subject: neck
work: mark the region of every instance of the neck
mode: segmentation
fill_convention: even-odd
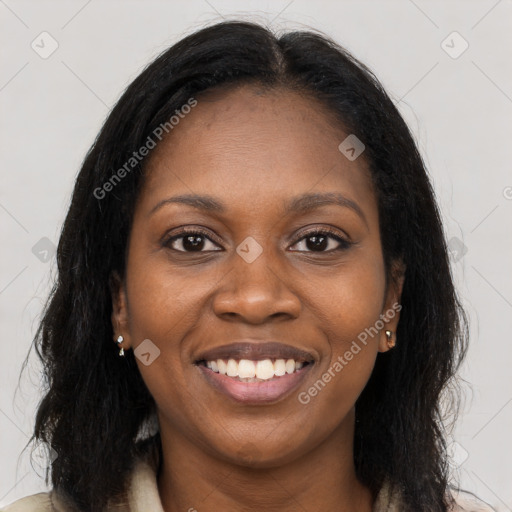
[[[159,492],[165,512],[192,511],[229,510],[233,512],[253,512],[264,510],[270,512],[289,512],[298,510],[356,510],[360,512],[372,512],[373,498],[370,491],[357,480],[353,459],[354,414],[353,410],[343,424],[320,445],[287,463],[275,467],[251,468],[215,457],[201,449],[189,440],[161,424],[163,459],[158,481]]]

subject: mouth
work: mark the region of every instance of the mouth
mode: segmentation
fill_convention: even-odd
[[[216,390],[236,401],[251,404],[276,402],[284,398],[301,383],[315,362],[314,355],[291,346],[273,342],[266,343],[240,343],[222,346],[204,353],[195,362],[207,382]]]

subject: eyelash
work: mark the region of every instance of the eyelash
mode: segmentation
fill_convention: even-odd
[[[323,253],[329,253],[346,250],[354,244],[339,236],[339,234],[333,230],[328,228],[316,228],[302,234],[293,244],[294,245],[303,240],[311,237],[314,235],[326,235],[339,243],[339,247],[326,251],[294,251],[292,252]],[[163,241],[163,245],[176,252],[183,253],[188,253],[215,252],[213,251],[185,251],[173,249],[170,246],[173,242],[188,235],[200,235],[215,243],[212,239],[210,233],[200,228],[185,228]]]

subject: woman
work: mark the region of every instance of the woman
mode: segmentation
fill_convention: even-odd
[[[37,413],[34,438],[50,446],[55,456],[50,470],[53,491],[19,500],[5,511],[37,510],[228,511],[352,510],[357,512],[491,510],[448,488],[447,458],[439,402],[466,351],[467,324],[453,285],[440,216],[426,170],[405,122],[373,74],[334,42],[312,32],[292,32],[278,38],[260,25],[226,21],[190,35],[162,54],[130,85],[108,118],[81,169],[57,250],[59,274],[36,337],[36,345],[49,385]]]

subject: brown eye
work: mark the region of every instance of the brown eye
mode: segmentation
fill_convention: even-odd
[[[307,252],[330,252],[340,250],[348,249],[352,244],[337,234],[329,230],[316,230],[308,233],[299,240],[295,245],[302,243],[305,249],[300,250],[299,248],[298,252],[306,251]]]
[[[204,252],[220,250],[203,230],[194,229],[196,230],[184,230],[179,233],[174,235],[167,240],[164,245],[175,251],[182,252]]]

